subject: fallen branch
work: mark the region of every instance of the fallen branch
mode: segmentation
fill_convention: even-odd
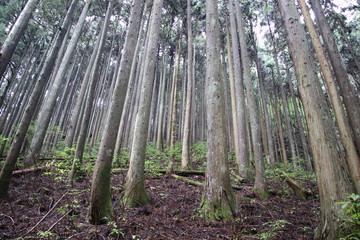
[[[302,199],[306,199],[313,195],[312,191],[308,189],[306,189],[300,186],[300,184],[298,183],[292,178],[288,176],[287,177],[285,173],[283,173],[283,177],[285,180],[285,181],[294,192],[298,198]]]
[[[50,214],[60,202],[68,193],[70,191],[66,191],[68,192],[65,192],[53,206],[37,223],[29,230],[23,235],[20,237],[23,237],[27,235],[32,231]]]
[[[189,183],[189,184],[197,186],[203,186],[203,183],[198,181],[189,179],[185,177],[180,176],[175,174],[172,174],[170,175],[176,179],[182,180]],[[236,190],[242,190],[243,188],[243,187],[235,185],[232,185],[232,188]]]
[[[185,177],[180,176],[175,174],[172,174],[170,175],[176,179],[179,179],[189,183],[189,184],[197,186],[203,186],[203,183],[198,181],[192,180]]]
[[[204,171],[190,170],[173,170],[172,173],[173,173],[180,176],[192,176],[196,175],[201,176],[205,176],[205,172]],[[152,173],[167,174],[167,169],[159,169],[155,170],[145,170],[145,173]],[[112,171],[113,173],[124,172],[128,171],[128,169],[121,169],[117,168],[119,169],[113,169]]]
[[[27,169],[17,170],[13,171],[12,174],[13,175],[19,175],[32,172],[38,171],[42,171],[47,170],[51,168],[51,166],[47,165],[45,166],[41,166]]]
[[[73,211],[73,209],[70,210],[62,216],[53,224],[51,226],[47,231],[50,232],[59,222]]]

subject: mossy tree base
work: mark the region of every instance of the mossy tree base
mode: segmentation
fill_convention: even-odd
[[[137,183],[133,185],[135,186],[130,186],[133,184],[128,184],[125,191],[124,190],[124,195],[122,199],[123,207],[126,208],[132,208],[149,204],[150,202],[146,192],[144,184],[140,183]]]
[[[107,199],[109,200],[103,199],[99,199],[95,201],[92,202],[94,203],[90,206],[90,210],[88,218],[89,218],[89,222],[94,225],[99,225],[108,223],[113,215],[113,211],[112,207],[111,198]]]
[[[236,210],[235,202],[231,201],[228,201],[228,200],[224,198],[220,198],[219,200],[210,202],[203,196],[201,203],[200,209],[201,217],[205,219],[205,220],[214,221],[228,221],[233,220],[235,216],[237,211]]]

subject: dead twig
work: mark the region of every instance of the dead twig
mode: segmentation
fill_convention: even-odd
[[[47,231],[51,231],[59,222],[73,211],[73,209],[70,210],[62,216],[53,224],[51,226]]]
[[[1,213],[0,212],[0,216],[3,216],[10,219],[12,221],[12,225],[16,224],[15,223],[15,222],[12,217],[9,216],[5,214]]]
[[[37,223],[29,230],[24,234],[20,237],[23,237],[27,235],[31,232],[46,218],[55,208],[62,199],[67,195],[69,191],[68,191],[66,192],[65,192],[53,206]]]

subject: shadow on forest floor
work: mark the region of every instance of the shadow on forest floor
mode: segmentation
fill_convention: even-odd
[[[318,222],[318,214],[319,202],[317,198],[306,200],[298,200],[283,182],[271,182],[270,188],[281,194],[272,195],[268,198],[261,198],[254,194],[250,184],[242,184],[244,190],[235,190],[241,209],[240,215],[232,222],[206,222],[199,217],[198,209],[203,187],[193,186],[180,180],[165,176],[156,177],[147,175],[146,180],[147,191],[151,201],[151,205],[125,211],[119,208],[119,199],[126,173],[118,173],[112,176],[114,212],[114,217],[107,225],[95,226],[88,223],[86,216],[89,205],[90,185],[90,177],[84,178],[72,188],[50,174],[31,173],[25,175],[14,177],[10,189],[8,198],[0,201],[0,239],[15,239],[23,236],[23,239],[162,239],[283,239],[312,239],[315,228]],[[202,176],[192,176],[193,180],[204,181]],[[63,195],[63,197],[51,212],[49,211]],[[48,213],[47,217],[36,226],[36,224]],[[315,185],[310,184],[314,191]]]

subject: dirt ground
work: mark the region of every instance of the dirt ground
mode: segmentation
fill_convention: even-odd
[[[243,190],[235,190],[241,210],[240,215],[230,222],[207,222],[200,218],[198,209],[202,193],[202,187],[190,185],[186,182],[167,176],[153,176],[147,175],[146,180],[147,192],[152,202],[148,206],[127,210],[120,209],[119,202],[125,178],[125,173],[114,174],[112,178],[114,212],[114,216],[108,224],[99,226],[92,226],[87,220],[87,211],[89,206],[90,184],[90,176],[85,177],[72,187],[68,185],[59,176],[43,173],[30,173],[13,178],[10,189],[8,198],[0,201],[0,239],[137,239],[237,239],[313,239],[314,232],[318,222],[319,202],[317,198],[311,198],[307,200],[298,200],[284,182],[270,182],[271,195],[267,198],[262,198],[253,193],[251,184],[241,184]],[[193,180],[203,181],[203,176],[192,176]],[[307,186],[314,190],[315,184]]]

